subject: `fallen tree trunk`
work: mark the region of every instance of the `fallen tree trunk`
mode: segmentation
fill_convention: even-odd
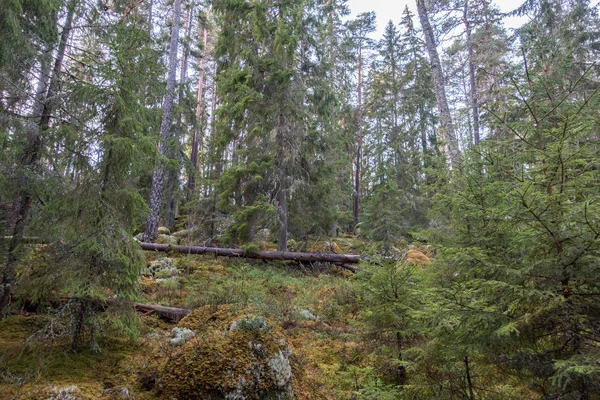
[[[323,253],[291,252],[265,251],[247,251],[239,249],[190,246],[160,244],[148,243],[140,243],[140,247],[144,250],[167,252],[174,252],[190,254],[213,254],[216,256],[234,257],[269,260],[285,260],[301,262],[328,262],[353,271],[354,273],[360,269],[347,264],[355,264],[364,258],[364,256],[347,254]]]
[[[145,314],[155,313],[162,319],[172,322],[176,323],[188,314],[192,312],[192,309],[183,308],[179,308],[163,306],[137,303],[134,305],[136,310]]]

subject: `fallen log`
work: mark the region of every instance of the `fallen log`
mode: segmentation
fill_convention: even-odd
[[[284,260],[300,262],[326,262],[357,272],[359,269],[348,264],[356,264],[366,257],[359,255],[346,254],[324,253],[292,252],[264,251],[247,251],[239,249],[191,246],[145,243],[141,242],[140,247],[144,250],[166,252],[174,252],[190,254],[212,254],[219,256],[245,258],[268,260]]]
[[[179,308],[156,305],[148,304],[135,303],[134,307],[136,310],[145,314],[156,313],[161,319],[176,323],[188,314],[192,312],[192,309],[183,308]]]

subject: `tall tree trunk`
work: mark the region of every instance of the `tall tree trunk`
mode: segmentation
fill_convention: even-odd
[[[145,241],[152,241],[156,238],[162,202],[163,189],[163,185],[165,174],[165,166],[162,157],[168,157],[172,139],[171,128],[176,81],[177,56],[179,40],[178,41],[179,31],[181,4],[181,0],[175,0],[173,6],[173,18],[169,57],[169,66],[167,79],[166,92],[162,108],[163,112],[163,116],[160,128],[159,151],[153,175],[152,184],[149,202],[150,213],[147,219],[144,235]]]
[[[279,191],[277,195],[277,199],[278,203],[277,207],[278,223],[279,227],[278,236],[278,251],[287,251],[287,235],[288,227],[287,204],[287,191],[285,167],[285,147],[284,134],[283,130],[285,125],[284,117],[281,113],[278,118],[277,137],[277,163],[279,186]]]
[[[55,98],[62,68],[63,61],[75,11],[76,0],[71,0],[67,7],[67,13],[63,29],[61,33],[58,49],[51,76],[47,86],[49,65],[47,60],[41,59],[41,73],[36,92],[36,97],[32,117],[39,118],[38,123],[29,128],[26,143],[21,160],[21,166],[23,170],[32,169],[39,159],[42,145],[43,136],[49,125],[51,116],[56,104]],[[14,282],[19,252],[22,246],[25,229],[28,222],[32,199],[32,193],[28,187],[30,183],[27,172],[23,171],[20,181],[22,190],[14,201],[14,213],[15,217],[12,232],[12,236],[8,249],[8,255],[5,268],[0,281],[0,313],[3,313],[10,302],[11,289]]]
[[[466,32],[466,41],[468,56],[469,79],[470,87],[470,103],[473,116],[473,130],[474,144],[478,145],[480,138],[479,111],[478,110],[478,95],[475,77],[474,54],[471,31],[471,26],[468,14],[468,8],[469,0],[465,0],[463,15],[463,19]]]
[[[188,59],[190,51],[188,41],[189,41],[192,24],[192,7],[189,7],[185,19],[185,23],[186,29],[184,33],[184,37],[186,41],[182,54],[178,100],[179,109],[177,113],[175,133],[173,140],[173,145],[169,150],[169,159],[182,159],[181,155],[180,140],[183,134],[183,115],[182,110],[184,106],[185,88],[185,83],[187,79]],[[178,163],[177,167],[168,167],[166,187],[167,192],[166,197],[165,212],[166,210],[165,225],[170,228],[174,225],[176,216],[178,211],[179,173],[180,171]]]
[[[200,61],[199,75],[197,95],[196,120],[192,141],[191,158],[192,169],[189,173],[186,198],[189,203],[195,187],[195,179],[198,172],[198,155],[200,143],[200,135],[202,110],[204,101],[204,68],[207,51],[208,37],[208,20],[210,16],[210,7],[207,12],[207,20],[202,32],[203,40],[203,48],[204,52]]]
[[[445,89],[445,82],[441,63],[437,49],[437,46],[433,29],[430,23],[427,9],[425,5],[425,0],[417,0],[417,9],[425,38],[426,46],[428,51],[434,83],[434,87],[440,118],[440,137],[447,143],[450,162],[452,166],[458,166],[459,156],[459,149],[458,142],[452,122]]]
[[[358,64],[358,89],[357,98],[358,106],[357,125],[356,148],[355,180],[354,197],[354,202],[353,213],[355,230],[359,222],[360,191],[361,158],[362,148],[362,134],[361,130],[362,126],[362,44],[359,45]]]

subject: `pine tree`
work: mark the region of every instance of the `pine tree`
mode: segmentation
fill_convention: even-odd
[[[148,241],[152,241],[156,238],[163,197],[165,170],[164,162],[161,157],[167,158],[173,154],[172,148],[176,139],[173,134],[171,125],[173,116],[174,99],[175,95],[177,60],[179,40],[179,30],[181,11],[181,0],[175,0],[173,4],[173,16],[170,45],[169,48],[169,64],[166,91],[163,103],[163,116],[160,129],[159,151],[152,180],[152,184],[149,203],[150,213],[147,219],[144,235],[144,240]]]

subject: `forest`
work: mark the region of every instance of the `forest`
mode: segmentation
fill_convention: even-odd
[[[257,400],[526,399],[600,400],[600,20],[597,2],[586,0],[526,0],[507,13],[500,0],[413,0],[381,30],[376,22],[391,17],[370,12],[353,15],[347,0],[4,0],[0,5],[0,399],[78,400],[159,399]]]

